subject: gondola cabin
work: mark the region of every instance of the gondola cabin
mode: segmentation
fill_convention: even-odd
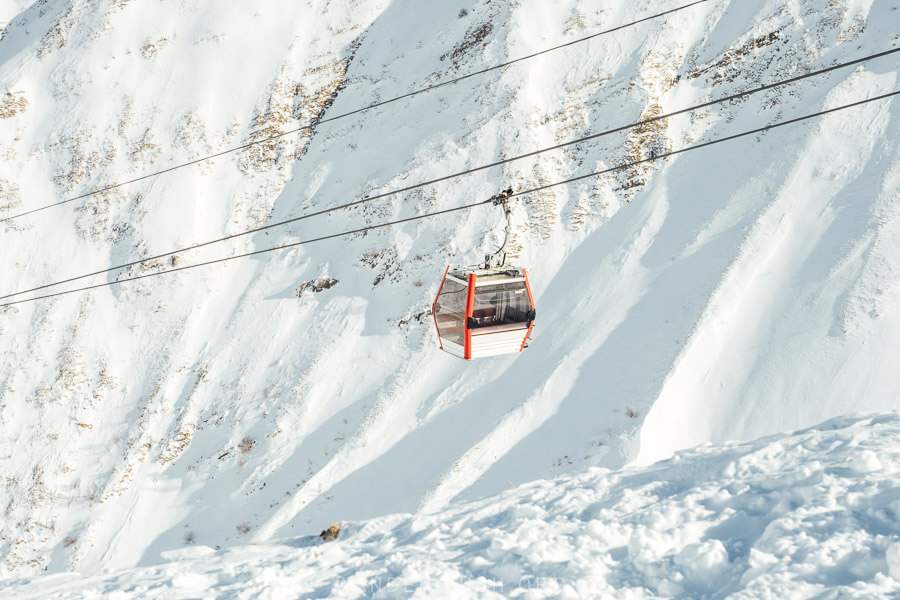
[[[533,299],[525,269],[516,267],[478,268],[467,268],[451,270],[448,266],[433,306],[433,313],[441,348],[448,353],[466,359],[521,352],[525,347],[532,330],[535,314]]]

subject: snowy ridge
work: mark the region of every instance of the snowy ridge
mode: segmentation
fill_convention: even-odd
[[[93,598],[115,593],[117,598],[215,597],[220,598],[358,598],[455,597],[662,598],[668,597],[755,598],[813,597],[824,593],[843,598],[890,598],[900,594],[900,417],[896,414],[839,418],[811,429],[748,443],[700,447],[650,467],[619,470],[592,469],[582,474],[529,483],[479,501],[452,504],[435,513],[389,516],[362,522],[344,523],[338,541],[324,543],[314,535],[216,551],[208,547],[193,547],[164,553],[162,564],[89,577],[68,574],[0,584],[0,595],[6,598]]]
[[[429,513],[537,480],[654,461],[697,443],[760,438],[852,412],[896,410],[900,389],[895,366],[900,346],[900,103],[888,99],[651,164],[522,197],[513,207],[512,259],[528,267],[539,314],[530,348],[521,355],[464,363],[438,351],[428,310],[446,264],[474,264],[500,240],[501,215],[483,208],[228,263],[0,310],[0,578],[72,571],[88,573],[157,563],[160,553],[192,544],[225,548],[315,533],[334,521],[357,522],[398,513]],[[259,3],[98,0],[0,1],[0,217],[41,206],[108,184],[256,140],[677,6],[676,2],[470,2],[466,7],[418,0],[269,0]],[[407,186],[898,46],[898,0],[714,0],[426,94],[3,224],[1,295]],[[148,273],[479,201],[507,186],[533,187],[897,90],[897,54],[875,61],[379,201],[130,269],[127,274]]]

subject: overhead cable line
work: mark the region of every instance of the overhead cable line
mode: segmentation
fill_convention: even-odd
[[[480,206],[491,204],[493,200],[489,199],[483,201],[379,224],[263,249],[152,273],[145,274],[114,281],[109,281],[93,285],[0,304],[0,308],[99,288],[210,265],[327,240],[392,226],[417,220],[474,208]],[[587,174],[513,193],[510,197],[522,196],[551,188],[633,167],[640,164],[657,161],[676,155],[763,132],[898,95],[900,90],[825,110],[710,141],[701,143]]]
[[[899,52],[900,47],[842,63],[741,92],[672,112],[659,115],[545,148],[475,167],[459,172],[379,194],[368,196],[352,202],[287,219],[171,251],[43,285],[0,296],[0,300],[87,278],[93,276],[157,260],[266,230],[381,199],[519,160],[641,126],[660,120],[730,101],[840,69],[855,65]]]
[[[777,123],[710,141],[692,145],[687,147],[653,156],[630,163],[552,183],[511,194],[510,197],[533,193],[561,185],[566,184],[632,167],[639,164],[655,161],[702,148],[767,131],[806,120],[887,98],[900,95],[900,90],[870,98]]]
[[[487,73],[564,48],[574,45],[648,21],[662,17],[710,1],[708,0],[697,0],[688,4],[605,30],[502,63],[433,85],[427,86],[411,92],[317,121],[316,123],[295,128],[273,136],[250,142],[215,153],[128,180],[113,184],[67,199],[23,212],[12,216],[0,218],[0,222],[8,221],[102,193],[183,168],[257,145],[267,143],[304,130],[311,130],[320,125],[337,120],[421,94],[477,76]]]

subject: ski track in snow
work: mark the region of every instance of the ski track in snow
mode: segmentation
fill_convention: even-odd
[[[89,574],[157,563],[161,554],[190,544],[219,549],[210,561],[275,540],[315,533],[334,521],[364,522],[398,546],[421,540],[395,527],[449,510],[461,524],[471,501],[520,487],[504,501],[523,506],[528,482],[565,476],[574,488],[630,464],[647,465],[700,443],[756,439],[850,413],[898,410],[900,336],[900,158],[897,100],[890,99],[520,198],[513,206],[512,260],[527,266],[539,311],[533,340],[524,354],[465,363],[438,351],[428,310],[446,264],[475,264],[501,240],[501,216],[489,207],[0,310],[0,579],[76,571]],[[599,6],[579,0],[540,5],[477,1],[465,6],[407,0],[276,0],[254,3],[0,0],[0,218],[310,123],[677,6],[645,0]],[[713,0],[695,7],[363,113],[3,224],[1,295],[238,232],[541,148],[897,46],[898,0]],[[209,260],[469,203],[511,185],[525,189],[897,90],[897,57],[893,56],[403,194],[128,269],[130,275]],[[635,566],[654,595],[693,593],[694,574],[666,592]],[[279,549],[317,554],[336,570],[343,549]],[[693,557],[721,556],[721,548],[698,537]],[[771,572],[766,557],[726,573]],[[862,579],[876,586],[884,568],[864,566]],[[317,293],[306,286],[327,276],[338,283]],[[749,583],[716,578],[724,589],[750,589]],[[828,578],[797,594],[845,583]],[[457,565],[462,579],[489,571]],[[190,584],[220,585],[220,573]],[[597,536],[622,561],[606,533]],[[115,272],[85,282],[113,281]]]

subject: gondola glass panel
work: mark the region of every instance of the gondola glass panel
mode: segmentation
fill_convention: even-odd
[[[446,278],[437,299],[435,307],[435,316],[437,325],[441,338],[455,343],[461,346],[464,344],[465,332],[467,287],[449,278]]]
[[[527,289],[524,281],[509,283],[477,286],[475,291],[472,330],[472,334],[476,335],[527,328],[529,324],[528,314],[531,308]]]

